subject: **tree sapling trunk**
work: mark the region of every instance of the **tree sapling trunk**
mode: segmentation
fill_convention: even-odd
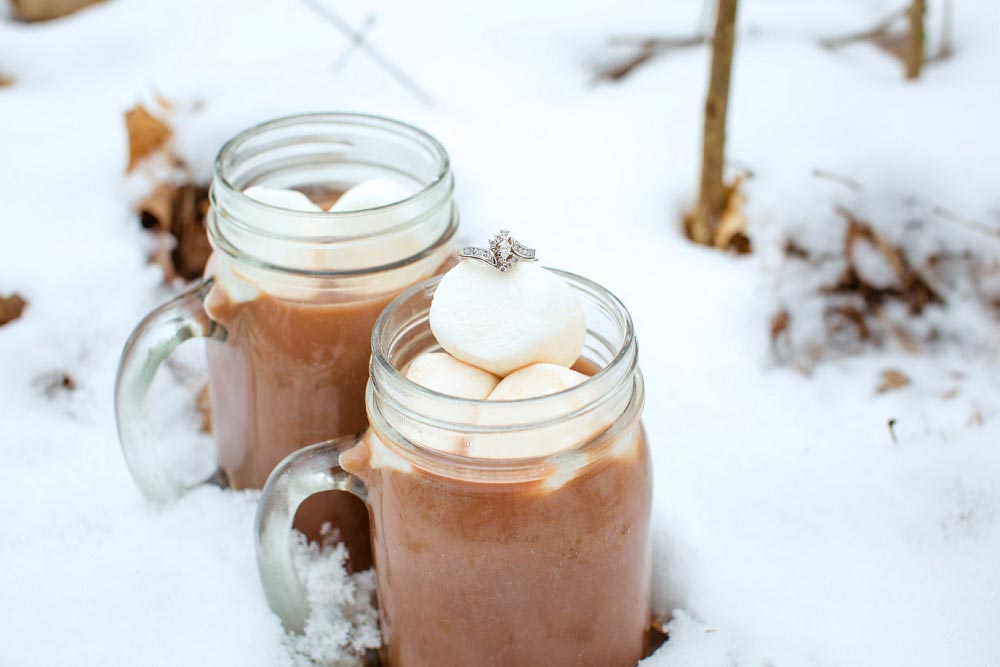
[[[912,0],[908,13],[909,28],[906,49],[906,78],[912,80],[919,78],[925,55],[925,41],[924,18],[926,7],[926,0]]]
[[[686,232],[694,242],[705,245],[712,245],[714,231],[726,205],[726,189],[723,180],[727,107],[734,45],[737,0],[719,0],[715,27],[712,42],[711,70],[705,106],[702,163],[698,203],[686,217]]]

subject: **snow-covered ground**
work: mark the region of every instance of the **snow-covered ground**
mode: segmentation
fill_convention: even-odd
[[[825,361],[807,375],[773,363],[769,334],[771,314],[797,293],[789,291],[779,241],[789,230],[816,242],[842,234],[833,204],[848,204],[890,226],[915,200],[999,228],[1000,5],[988,0],[955,0],[955,56],[907,84],[897,62],[868,45],[825,51],[816,40],[869,27],[901,3],[888,0],[746,0],[741,9],[730,116],[729,160],[755,174],[746,187],[755,254],[739,258],[691,246],[679,233],[679,214],[694,196],[708,52],[704,47],[670,53],[617,84],[591,85],[594,67],[626,54],[607,45],[609,35],[691,34],[703,19],[699,1],[330,2],[352,26],[377,16],[367,36],[434,98],[429,107],[351,47],[342,35],[296,0],[112,0],[63,20],[33,26],[0,21],[0,72],[16,80],[0,91],[0,295],[17,290],[31,302],[23,317],[0,331],[0,665],[289,665],[294,657],[258,586],[251,537],[255,495],[203,487],[163,510],[146,504],[130,480],[118,449],[110,396],[122,342],[143,313],[171,294],[146,258],[152,242],[131,213],[136,185],[123,177],[127,154],[122,111],[159,93],[181,105],[173,119],[176,148],[203,178],[222,141],[258,120],[301,111],[352,110],[394,115],[426,128],[445,142],[454,160],[464,239],[480,241],[502,224],[541,250],[547,263],[588,275],[617,292],[635,316],[648,392],[645,416],[656,464],[657,611],[673,614],[670,641],[642,666],[1000,666],[1000,388],[997,321],[961,300],[932,315],[970,340],[917,354],[892,349]],[[160,388],[165,438],[191,456],[210,451],[189,399],[194,388],[167,377]],[[928,235],[996,257],[1000,239],[938,219]],[[888,367],[904,371],[913,382],[898,391],[876,395],[880,373]],[[860,196],[811,175],[815,167],[848,176],[866,188]],[[930,0],[929,30],[937,36],[942,3]],[[199,349],[183,350],[184,363],[198,366]],[[58,386],[62,372],[73,376],[75,391]]]

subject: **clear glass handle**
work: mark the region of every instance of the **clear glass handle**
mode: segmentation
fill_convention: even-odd
[[[258,505],[255,524],[255,535],[258,572],[269,606],[280,618],[286,629],[293,632],[303,632],[309,612],[306,592],[293,567],[291,555],[293,518],[300,504],[314,494],[332,490],[347,491],[367,503],[367,496],[363,482],[355,476],[343,470],[340,465],[340,454],[357,444],[360,436],[347,436],[312,445],[292,453],[277,466],[268,478]]]
[[[204,307],[204,301],[210,291],[213,281],[210,277],[149,313],[134,330],[126,344],[119,364],[115,390],[115,411],[120,442],[130,473],[143,494],[151,501],[166,502],[182,494],[188,487],[175,477],[158,461],[153,447],[154,441],[149,422],[148,397],[151,385],[160,366],[181,343],[194,337],[206,337],[224,341],[226,335],[225,328],[210,319]]]

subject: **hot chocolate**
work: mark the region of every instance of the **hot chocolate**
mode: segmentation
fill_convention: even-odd
[[[267,483],[258,513],[258,563],[268,601],[291,630],[301,630],[308,614],[304,592],[289,563],[288,534],[295,505],[318,492],[333,488],[358,494],[369,505],[383,644],[382,657],[385,667],[552,666],[634,667],[643,656],[649,640],[651,555],[649,530],[652,483],[649,453],[640,422],[644,393],[629,316],[618,300],[598,286],[574,275],[552,272],[571,287],[585,314],[584,353],[572,369],[540,361],[499,378],[464,360],[443,361],[428,310],[437,280],[412,288],[390,303],[376,323],[366,404],[371,426],[355,445],[325,442],[296,452],[278,466]],[[434,371],[450,375],[443,382],[427,376]]]
[[[650,612],[649,510],[651,499],[651,475],[646,444],[638,421],[631,422],[605,447],[616,450],[557,486],[553,484],[557,468],[544,478],[512,483],[462,480],[414,467],[405,471],[392,466],[372,467],[371,447],[393,447],[389,438],[372,429],[361,444],[340,457],[343,468],[363,480],[376,525],[373,538],[380,605],[384,664],[393,667],[464,667],[478,665],[632,667],[644,656]]]
[[[457,227],[457,213],[452,201],[453,181],[446,151],[435,139],[415,128],[389,119],[355,114],[316,114],[279,119],[247,130],[227,142],[217,157],[206,224],[213,251],[204,282],[154,311],[136,328],[123,353],[116,390],[116,409],[123,452],[135,481],[148,498],[167,502],[187,489],[158,459],[147,415],[148,391],[158,367],[182,341],[205,336],[213,422],[222,470],[234,488],[260,488],[276,463],[296,449],[324,439],[353,435],[365,428],[364,393],[373,324],[384,305],[402,290],[439,272],[453,261],[452,239]],[[313,499],[303,510],[299,525],[315,538],[322,523],[329,521],[353,549],[357,568],[370,564],[366,511],[357,499],[341,494]]]
[[[213,320],[227,328],[226,344],[206,346],[214,429],[218,443],[220,463],[233,489],[262,488],[272,470],[285,456],[304,446],[333,437],[361,432],[367,425],[363,393],[367,382],[372,328],[381,310],[400,290],[342,302],[294,302],[262,293],[250,301],[234,302],[223,287],[214,286],[204,306]],[[319,538],[323,524],[329,523],[349,547],[353,567],[363,569],[371,566],[367,512],[361,502],[347,494],[329,493],[311,498],[300,508],[295,526],[312,539]],[[431,266],[431,275],[441,268]]]

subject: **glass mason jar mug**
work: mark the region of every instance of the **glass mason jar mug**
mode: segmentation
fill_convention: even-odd
[[[292,451],[320,440],[359,432],[367,425],[364,402],[372,327],[385,304],[404,289],[448,267],[458,218],[452,199],[453,180],[446,151],[434,138],[411,126],[376,116],[331,113],[289,117],[258,125],[236,136],[221,149],[215,164],[207,226],[213,250],[205,281],[149,314],[130,337],[120,363],[115,400],[119,434],[127,465],[140,490],[151,500],[166,501],[185,491],[185,486],[158,461],[148,423],[147,395],[157,369],[179,343],[196,336],[212,339],[206,347],[213,425],[221,466],[234,488],[261,488],[274,467]],[[271,206],[243,193],[250,186],[294,189],[333,198],[357,183],[385,176],[411,191],[411,196],[392,204],[348,212],[310,212]],[[323,501],[318,498],[297,525],[315,535],[322,521],[332,520],[348,542],[357,541],[361,552],[368,552],[367,517],[360,503],[347,503],[342,494],[332,494]],[[368,556],[353,550],[359,566],[366,567]]]
[[[651,565],[649,522],[652,484],[648,450],[640,420],[645,396],[631,320],[623,305],[602,287],[572,274],[560,273],[580,295],[589,327],[580,370],[593,373],[590,379],[559,394],[508,402],[473,401],[446,396],[414,384],[400,372],[416,355],[439,349],[427,322],[437,278],[409,289],[391,302],[378,320],[372,338],[371,376],[365,393],[370,429],[359,437],[328,441],[296,452],[283,461],[268,480],[258,508],[256,530],[258,568],[269,604],[290,630],[302,630],[309,612],[305,592],[290,563],[290,529],[295,508],[312,494],[336,489],[357,495],[369,505],[383,641],[383,662],[390,667],[452,667],[480,665],[632,667],[643,657],[648,639]],[[571,444],[555,453],[520,459],[476,458],[453,452],[500,451],[513,439],[526,439],[517,446],[539,444],[550,453],[562,442]]]

